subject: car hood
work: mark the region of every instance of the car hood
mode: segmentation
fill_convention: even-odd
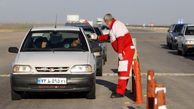
[[[30,65],[36,67],[71,67],[72,65],[79,64],[88,64],[88,62],[89,52],[20,52],[17,56],[15,63],[15,64],[24,65]]]
[[[194,40],[194,35],[186,35],[185,38],[185,40]]]

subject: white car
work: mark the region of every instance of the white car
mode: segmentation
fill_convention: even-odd
[[[76,27],[60,26],[54,27],[40,27],[32,28],[26,36],[19,49],[16,47],[10,47],[8,52],[14,53],[18,53],[14,62],[13,63],[13,71],[11,74],[11,90],[12,100],[17,100],[21,99],[21,94],[24,92],[87,92],[87,98],[91,99],[95,99],[96,68],[96,64],[95,59],[94,52],[101,52],[101,47],[91,48],[85,34],[84,33],[82,28]]]
[[[188,24],[184,26],[181,32],[178,37],[178,49],[177,47],[178,54],[183,54],[181,55],[185,56],[190,52],[194,52],[194,25],[190,24]]]

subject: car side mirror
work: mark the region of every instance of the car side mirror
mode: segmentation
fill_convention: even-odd
[[[9,47],[8,52],[11,53],[18,53],[19,49],[16,47]]]
[[[99,46],[92,48],[92,53],[97,52],[101,52],[102,50],[103,49]]]

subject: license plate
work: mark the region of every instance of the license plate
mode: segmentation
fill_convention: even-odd
[[[65,78],[38,78],[38,84],[67,84],[67,79]]]

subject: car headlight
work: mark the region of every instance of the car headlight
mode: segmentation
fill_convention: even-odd
[[[70,71],[73,73],[79,73],[88,72],[92,72],[92,66],[90,65],[76,65],[72,67]]]
[[[94,52],[94,55],[97,56],[95,57],[100,56],[100,52]]]
[[[194,44],[194,41],[192,40],[187,40],[186,39],[185,44]]]
[[[26,65],[15,65],[13,68],[13,72],[16,73],[27,73],[32,71],[32,68],[30,66]]]

